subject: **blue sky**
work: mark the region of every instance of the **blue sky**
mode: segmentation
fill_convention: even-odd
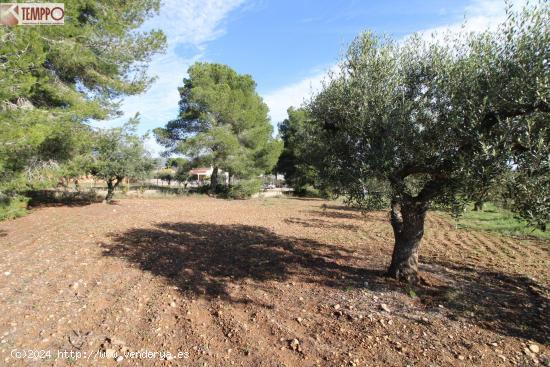
[[[298,106],[319,86],[324,75],[337,61],[347,44],[361,31],[370,30],[391,35],[399,40],[415,32],[429,33],[458,29],[467,18],[466,29],[477,31],[493,26],[504,18],[504,0],[395,0],[391,1],[349,0],[340,1],[318,0],[164,0],[160,14],[143,25],[143,29],[160,28],[166,33],[168,41],[167,53],[153,57],[149,72],[159,78],[145,94],[125,98],[122,105],[123,117],[114,120],[95,123],[94,126],[109,127],[119,125],[138,111],[141,115],[140,133],[163,125],[178,114],[178,87],[186,75],[187,68],[195,61],[217,62],[227,64],[239,72],[251,74],[256,81],[258,91],[270,108],[273,125],[284,119],[288,106]],[[156,155],[162,149],[150,138],[147,145]]]
[[[390,4],[376,1],[308,1],[262,1],[229,15],[225,35],[209,43],[205,55],[206,59],[230,65],[239,71],[252,74],[257,82],[259,93],[268,93],[287,84],[297,81],[333,64],[341,51],[359,32],[368,28],[380,32],[384,32],[399,38],[423,28],[430,28],[455,21],[463,15],[465,3],[455,0],[451,6],[442,1],[394,1]]]

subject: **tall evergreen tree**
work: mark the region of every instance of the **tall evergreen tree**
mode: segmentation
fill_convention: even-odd
[[[146,75],[147,64],[153,54],[162,50],[165,44],[165,37],[161,31],[138,32],[137,28],[148,18],[154,15],[159,9],[160,0],[135,0],[107,2],[84,0],[66,0],[65,5],[65,24],[61,26],[0,27],[0,194],[5,196],[15,193],[29,184],[26,172],[33,167],[39,167],[50,162],[58,164],[71,160],[79,150],[83,134],[89,134],[84,124],[91,119],[104,119],[118,115],[118,101],[122,96],[142,93],[153,80]]]
[[[176,152],[209,163],[214,167],[211,179],[211,188],[215,190],[217,183],[217,177],[220,169],[229,173],[231,182],[231,177],[248,178],[270,171],[275,164],[282,148],[282,143],[272,138],[272,128],[268,116],[268,108],[256,91],[256,84],[250,75],[240,75],[226,65],[207,63],[196,63],[188,69],[188,77],[184,79],[184,85],[179,90],[181,98],[179,103],[180,113],[178,118],[167,123],[166,127],[154,130],[158,141],[168,149],[167,153]]]

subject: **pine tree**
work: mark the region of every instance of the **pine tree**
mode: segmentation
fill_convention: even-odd
[[[178,118],[167,123],[166,127],[154,130],[158,141],[168,149],[168,153],[177,152],[212,165],[211,189],[216,190],[219,169],[229,173],[229,182],[235,177],[247,179],[268,172],[274,167],[282,148],[282,143],[272,138],[272,128],[268,116],[268,108],[256,91],[256,84],[250,75],[240,75],[226,65],[206,63],[196,63],[188,69],[188,77],[184,79],[184,85],[180,89],[180,113]]]

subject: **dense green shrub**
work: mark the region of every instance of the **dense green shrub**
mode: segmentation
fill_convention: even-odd
[[[321,196],[320,191],[311,185],[306,185],[295,188],[293,192],[295,196],[304,197],[319,197]]]
[[[250,198],[254,194],[260,192],[261,184],[260,180],[254,179],[250,179],[248,180],[242,180],[238,183],[230,187],[226,194],[228,198],[239,199],[243,199]]]

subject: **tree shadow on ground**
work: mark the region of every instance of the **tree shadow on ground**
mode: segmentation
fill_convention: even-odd
[[[274,281],[283,282],[292,277],[298,277],[301,281],[320,284],[324,286],[342,288],[352,286],[361,286],[365,280],[375,283],[382,274],[378,271],[373,271],[346,265],[352,261],[353,255],[338,247],[306,239],[280,236],[263,227],[243,225],[225,225],[206,223],[161,223],[152,228],[131,229],[125,232],[111,234],[112,243],[104,244],[104,255],[122,258],[130,262],[138,265],[141,269],[163,277],[186,293],[190,292],[195,295],[210,298],[220,297],[235,302],[246,302],[231,296],[229,286],[244,280],[250,280],[258,282]]]
[[[111,234],[112,242],[103,245],[105,255],[124,259],[143,270],[162,277],[186,295],[210,299],[219,298],[238,303],[254,302],[263,307],[272,307],[232,293],[232,286],[244,282],[286,282],[293,278],[331,288],[341,289],[364,287],[364,282],[368,281],[370,290],[377,292],[396,291],[407,287],[394,281],[384,279],[382,270],[373,270],[347,265],[356,263],[355,255],[343,247],[301,238],[281,236],[263,227],[243,225],[226,225],[207,223],[164,222],[149,228],[138,228]],[[542,343],[548,343],[549,327],[547,322],[549,309],[548,290],[532,279],[521,275],[507,274],[486,269],[482,267],[473,268],[462,264],[444,263],[428,257],[423,259],[425,274],[439,280],[417,288],[417,293],[425,304],[435,306],[443,304],[449,312],[449,318],[462,317],[488,330],[505,335],[535,340]]]
[[[29,206],[34,208],[39,207],[53,207],[66,206],[73,207],[90,205],[91,204],[101,202],[105,198],[92,191],[81,191],[49,190],[35,190],[25,193],[30,199]]]
[[[480,267],[463,266],[444,262],[428,262],[428,266],[439,270],[435,274],[451,280],[431,287],[423,287],[419,293],[424,302],[436,306],[440,304],[453,311],[454,315],[463,317],[485,328],[505,335],[534,340],[545,344],[550,341],[550,326],[548,322],[550,315],[550,290],[529,277],[518,274],[507,274],[490,270]]]

